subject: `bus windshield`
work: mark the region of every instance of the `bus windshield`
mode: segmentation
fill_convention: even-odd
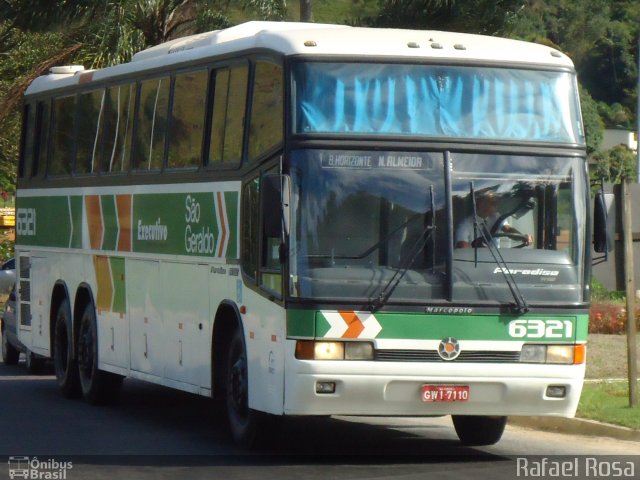
[[[568,72],[482,67],[398,64],[304,62],[294,65],[294,133],[305,134],[360,135],[462,138],[481,140],[514,140],[571,144],[584,144],[574,74]]]
[[[566,158],[477,154],[451,154],[451,199],[447,200],[445,185],[445,154],[438,152],[385,152],[314,150],[292,151],[291,163],[293,222],[290,241],[290,293],[303,298],[358,300],[365,303],[374,301],[401,270],[402,275],[389,298],[390,303],[425,303],[447,299],[447,284],[451,281],[453,301],[514,303],[503,274],[511,274],[529,303],[581,301],[585,227],[585,187],[579,160]],[[505,263],[498,263],[487,246],[476,240],[481,224]],[[488,215],[483,203],[489,196],[495,204]],[[472,191],[475,197],[477,222],[473,221]],[[448,209],[452,209],[453,231],[448,227]],[[447,268],[449,252],[453,255],[451,270]]]

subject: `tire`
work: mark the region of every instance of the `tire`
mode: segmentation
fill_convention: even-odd
[[[59,390],[66,398],[78,398],[81,394],[78,369],[77,363],[74,357],[72,326],[69,303],[66,298],[60,305],[56,313],[54,328],[54,369]]]
[[[471,416],[453,415],[452,418],[456,432],[460,440],[464,445],[473,446],[477,446],[492,445],[498,442],[501,438],[505,428],[507,420],[507,416]]]
[[[123,377],[112,373],[103,371],[98,369],[98,344],[97,325],[94,306],[89,303],[85,308],[80,320],[80,326],[77,345],[77,359],[80,385],[84,399],[90,404],[101,405],[113,403],[117,398],[121,389]]]
[[[18,362],[20,353],[14,346],[9,343],[7,336],[3,330],[2,335],[2,360],[5,365],[16,365]]]
[[[265,415],[250,409],[248,405],[249,392],[247,358],[243,335],[241,329],[236,329],[232,337],[228,347],[225,366],[224,399],[227,419],[231,434],[235,441],[241,446],[247,448],[253,448],[260,443],[261,426],[265,419]]]
[[[26,366],[28,373],[35,375],[41,374],[44,370],[45,360],[32,352],[28,351],[25,353],[26,357]]]

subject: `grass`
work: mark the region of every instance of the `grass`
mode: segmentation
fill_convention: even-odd
[[[640,430],[640,404],[633,408],[629,407],[629,400],[627,376],[627,341],[625,335],[590,334],[588,339],[586,374],[586,379],[603,379],[607,381],[585,383],[576,416],[623,426]],[[640,334],[639,332],[637,348],[640,358]],[[624,379],[621,381],[614,381],[610,379]]]
[[[640,430],[640,404],[632,408],[629,405],[628,390],[628,383],[625,381],[586,383],[583,388],[581,399],[578,407],[577,416],[580,417],[623,426]],[[640,392],[640,382],[638,382],[639,388]]]

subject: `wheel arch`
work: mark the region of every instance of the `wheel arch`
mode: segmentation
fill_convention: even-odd
[[[228,300],[223,300],[218,307],[214,320],[212,333],[211,352],[211,374],[212,398],[219,398],[223,392],[220,382],[215,380],[223,378],[224,374],[224,360],[226,356],[227,349],[234,332],[238,328],[244,333],[240,312],[235,302]]]

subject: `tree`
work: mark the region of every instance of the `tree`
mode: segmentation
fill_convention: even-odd
[[[604,152],[599,152],[592,157],[595,162],[595,168],[592,174],[596,178],[603,178],[610,183],[621,183],[624,178],[628,178],[632,179],[636,178],[636,154],[624,145],[618,145],[612,149]]]

